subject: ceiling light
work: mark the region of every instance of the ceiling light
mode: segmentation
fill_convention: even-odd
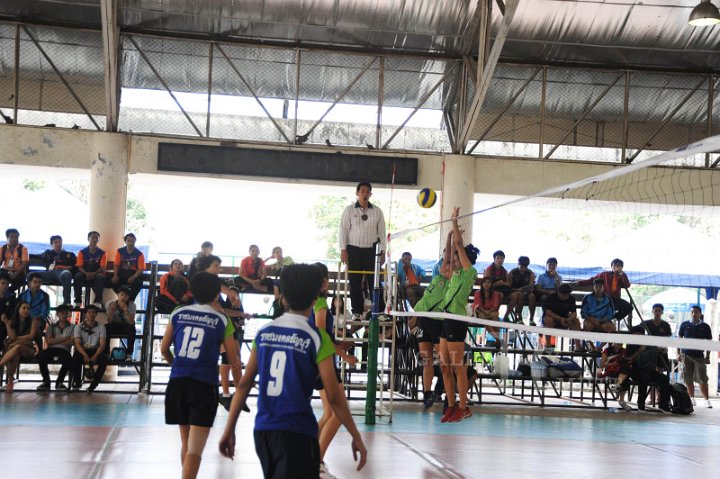
[[[693,26],[711,26],[720,23],[720,13],[716,7],[708,0],[701,0],[701,3],[696,6],[692,11],[689,17],[688,23]]]

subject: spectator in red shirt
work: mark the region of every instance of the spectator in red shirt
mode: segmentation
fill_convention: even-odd
[[[492,290],[492,279],[489,277],[483,277],[481,285],[481,289],[475,292],[472,308],[474,316],[482,319],[495,320],[499,320],[499,309],[503,296],[500,292]],[[498,327],[485,326],[486,331],[496,339],[496,344],[499,348],[501,344]]]
[[[249,255],[242,260],[239,270],[239,276],[235,277],[234,281],[237,287],[242,291],[252,290],[263,293],[273,293],[274,286],[272,280],[265,276],[265,262],[259,257],[260,251],[258,245],[251,245],[249,249]]]

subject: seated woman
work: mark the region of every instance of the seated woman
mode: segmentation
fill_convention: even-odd
[[[196,273],[200,271],[199,267],[199,263],[201,259],[212,255],[214,247],[210,241],[204,241],[201,246],[201,250],[191,261],[189,266],[188,275],[188,279],[191,279]]]
[[[34,321],[30,314],[30,304],[24,301],[20,301],[16,307],[12,319],[8,319],[6,315],[2,316],[2,321],[7,332],[7,337],[3,349],[4,353],[0,362],[0,367],[7,365],[7,385],[1,389],[7,392],[12,392],[14,387],[14,376],[21,359],[27,359],[32,358],[35,354],[35,345],[33,339],[36,336],[38,325],[37,321]]]
[[[105,327],[107,336],[125,336],[128,338],[127,347],[127,358],[131,358],[133,353],[136,336],[135,322],[136,310],[136,306],[134,302],[130,300],[130,287],[124,286],[119,290],[117,300],[110,300],[106,305],[106,309],[107,321]]]
[[[160,279],[159,286],[160,292],[156,299],[156,309],[158,313],[167,314],[171,313],[176,307],[191,304],[193,301],[189,289],[189,281],[184,275],[184,265],[180,259],[173,259],[170,266],[170,272],[164,274]]]
[[[126,246],[117,250],[114,259],[114,270],[111,281],[112,288],[117,294],[124,285],[130,286],[130,300],[134,302],[142,287],[143,281],[143,273],[145,269],[145,259],[143,253],[139,250],[135,248],[136,236],[132,233],[125,234],[124,241]]]
[[[503,297],[502,293],[492,290],[492,277],[483,277],[481,285],[481,289],[475,292],[472,308],[474,316],[481,319],[494,320],[499,320],[499,308]],[[499,328],[490,326],[484,326],[487,333],[492,335],[496,342],[495,344],[499,347],[501,346],[501,341],[499,333]]]
[[[242,260],[239,270],[239,275],[233,279],[235,284],[241,291],[254,291],[264,293],[273,293],[274,285],[271,279],[265,276],[265,262],[259,257],[260,251],[258,245],[251,245],[249,249],[249,255]]]
[[[279,277],[281,272],[282,272],[283,268],[294,263],[293,259],[290,257],[284,257],[282,247],[277,246],[272,249],[272,255],[265,260],[266,263],[270,262],[265,269],[265,274],[268,276]]]

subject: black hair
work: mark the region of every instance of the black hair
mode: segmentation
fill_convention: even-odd
[[[406,251],[407,252],[403,252],[401,256],[402,257],[407,255],[412,257],[412,254],[410,252]]]
[[[465,251],[465,252],[468,259],[471,263],[473,265],[475,264],[478,256],[480,252],[480,250],[471,243],[470,243],[464,247]]]
[[[369,182],[365,181],[362,181],[358,183],[356,187],[356,193],[364,186],[368,187],[369,190],[372,191],[372,186]]]
[[[138,240],[137,239],[134,233],[127,233],[123,238],[124,242],[126,242],[129,237],[131,237],[136,240]]]
[[[290,310],[300,311],[309,308],[317,297],[322,287],[322,283],[323,279],[321,269],[314,265],[302,264],[294,264],[286,267],[282,270],[280,281],[280,290]]]
[[[203,256],[198,259],[197,263],[197,267],[198,271],[204,272],[211,266],[213,262],[217,262],[221,265],[222,261],[218,256],[212,255],[207,256]]]
[[[617,258],[616,258],[611,261],[611,266],[615,265],[616,264],[621,265],[619,266],[624,267],[624,263],[621,259]]]
[[[521,265],[525,265],[525,266],[530,264],[530,260],[529,257],[525,256],[520,256],[518,259],[518,264]]]
[[[326,265],[322,263],[318,262],[317,262],[312,265],[314,266],[320,270],[323,279],[328,279],[329,281],[329,271]],[[318,297],[320,297],[324,295],[324,293],[321,288],[321,291],[319,292]],[[322,284],[321,287],[322,289]]]
[[[8,282],[10,282],[10,278],[9,274],[4,272],[0,272],[0,280],[5,280]]]
[[[657,304],[653,304],[651,309],[654,310],[656,308],[660,308],[663,312],[664,310],[664,305],[660,303],[655,303]]]
[[[190,282],[190,290],[198,303],[203,304],[208,304],[217,298],[220,293],[222,281],[218,276],[207,272],[199,272],[194,275]]]
[[[89,238],[94,234],[98,236],[98,238],[100,237],[100,233],[94,230],[87,233],[87,239],[91,239]]]
[[[119,289],[117,294],[121,293],[121,292],[126,294],[129,296],[131,296],[131,291],[132,291],[130,287],[126,285],[124,285]]]
[[[99,311],[99,307],[94,304],[89,304],[85,307],[85,311],[84,312],[86,313],[91,310],[93,310],[97,312]]]
[[[558,262],[556,258],[555,257],[551,257],[547,259],[546,264],[553,263],[557,264]]]
[[[498,250],[493,253],[493,259],[494,259],[498,256],[506,257],[504,256],[506,256],[504,252],[502,250]]]
[[[61,304],[56,307],[56,311],[57,313],[64,312],[69,312],[71,308],[70,307],[68,304]]]
[[[14,228],[10,228],[5,231],[6,238],[8,238],[10,234],[17,234],[19,237],[19,233],[20,234],[18,230]]]
[[[50,238],[50,246],[56,240],[60,240],[62,243],[62,237],[59,235],[52,235]]]
[[[206,248],[212,248],[214,247],[212,242],[208,241],[206,241],[201,244],[201,249]]]
[[[42,282],[42,276],[37,272],[32,272],[34,273],[30,273],[27,278],[28,283],[29,283],[36,278],[41,280]]]
[[[696,309],[701,312],[702,312],[702,308],[699,305],[695,305],[691,307],[691,311],[695,309]]]
[[[260,250],[259,246],[255,244],[251,244],[248,249],[248,253],[253,247],[257,249],[258,249],[258,251]]]
[[[179,262],[182,266],[183,263],[182,260],[178,259],[180,258],[176,258],[171,261],[170,265],[172,268],[172,266],[175,262]]]

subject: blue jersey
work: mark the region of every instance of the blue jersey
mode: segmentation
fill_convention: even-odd
[[[310,404],[310,400],[318,374],[318,363],[333,355],[334,347],[327,333],[310,325],[306,317],[291,313],[286,313],[258,330],[253,345],[256,351],[258,368],[258,408],[255,425],[255,430],[279,430],[290,431],[317,438],[318,432],[317,421]]]
[[[207,304],[186,306],[175,309],[171,316],[171,322],[173,329],[174,358],[170,378],[189,377],[198,381],[214,385],[218,385],[218,359],[220,352],[220,346],[223,341],[234,333],[234,327],[225,315],[217,311],[211,306]]]

